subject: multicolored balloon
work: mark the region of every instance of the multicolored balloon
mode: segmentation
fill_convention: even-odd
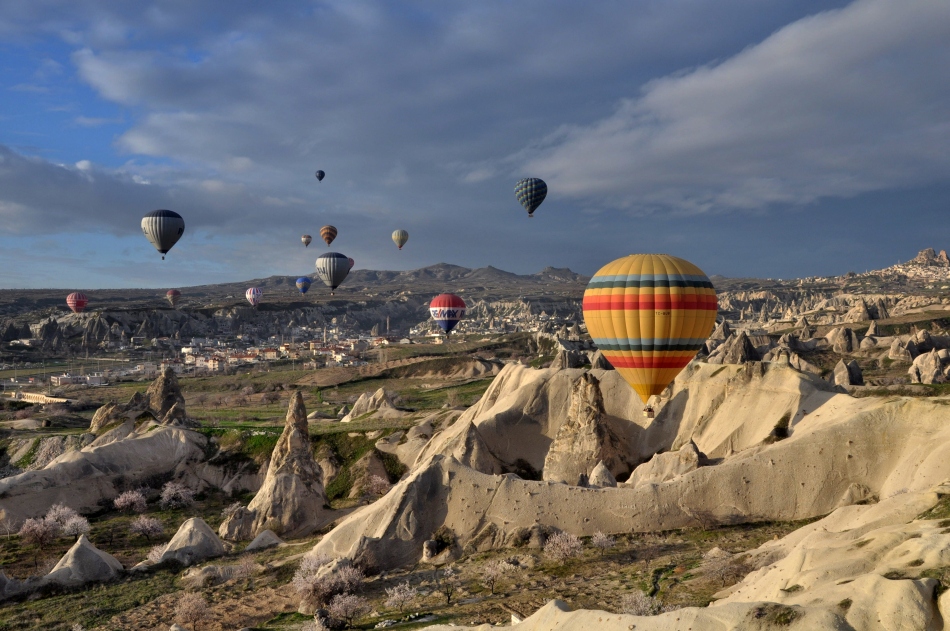
[[[88,303],[88,299],[87,296],[80,292],[73,292],[68,295],[66,299],[67,306],[75,313],[79,313],[83,312]]]
[[[308,245],[312,242],[312,238],[310,234],[305,234],[301,236],[301,240],[305,247],[310,246]]]
[[[301,277],[296,280],[296,286],[301,294],[306,294],[310,287],[312,282],[310,278],[306,277]]]
[[[162,255],[163,261],[166,254],[177,242],[183,234],[185,226],[183,218],[176,212],[169,210],[162,209],[153,211],[145,215],[141,222],[141,227],[146,237]]]
[[[429,309],[431,316],[447,335],[452,331],[459,322],[464,318],[466,311],[466,304],[461,298],[453,294],[445,293],[437,296],[430,302]]]
[[[409,235],[407,231],[401,229],[397,229],[392,234],[392,239],[397,246],[400,251],[407,241],[408,241]]]
[[[317,258],[315,263],[317,274],[326,285],[331,288],[331,295],[333,295],[333,291],[345,280],[351,268],[350,259],[344,255],[336,252],[332,252],[321,255]]]
[[[696,266],[683,259],[663,254],[634,254],[616,260],[602,267],[590,281],[583,298],[583,311],[589,334],[605,357],[646,403],[650,396],[660,394],[695,356],[714,329],[717,311],[717,297],[710,279]]]
[[[323,180],[325,176],[325,172],[322,170],[318,170],[315,172],[315,176],[318,181],[322,181]]]
[[[180,291],[176,289],[170,289],[166,294],[166,298],[173,308],[175,307],[180,300],[182,295]]]
[[[545,182],[538,178],[525,178],[518,181],[514,190],[517,199],[527,211],[530,217],[533,217],[533,213],[544,200],[547,194],[547,186]]]
[[[261,301],[263,293],[262,289],[257,287],[253,287],[246,290],[246,298],[249,303],[254,307],[258,306]]]
[[[331,225],[326,225],[321,228],[320,233],[321,236],[328,246],[331,244],[336,237],[338,233],[337,228]]]

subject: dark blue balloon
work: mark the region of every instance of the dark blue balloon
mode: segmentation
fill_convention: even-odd
[[[311,279],[307,277],[301,277],[296,280],[296,286],[301,294],[305,294],[309,289],[311,285]]]

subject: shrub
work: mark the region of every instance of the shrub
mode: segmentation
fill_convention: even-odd
[[[364,577],[361,570],[350,566],[340,567],[333,571],[323,569],[331,560],[328,556],[308,554],[304,556],[299,567],[292,580],[292,584],[305,603],[314,607],[325,607],[335,595],[353,592],[360,587]]]
[[[164,531],[162,524],[158,519],[144,515],[139,515],[129,524],[129,529],[132,534],[144,536],[149,541],[153,536],[160,536]]]
[[[602,555],[608,550],[612,548],[617,544],[614,538],[599,531],[592,536],[591,542],[594,547],[599,550],[601,555]]]
[[[493,595],[495,592],[495,585],[502,579],[509,574],[516,572],[518,568],[503,559],[497,559],[490,561],[482,568],[482,581]]]
[[[146,509],[146,498],[143,492],[139,490],[130,490],[119,495],[113,502],[114,508],[122,512],[129,513],[143,513]]]
[[[411,604],[418,596],[418,590],[410,585],[409,581],[396,585],[395,587],[386,589],[387,600],[385,601],[385,605],[390,608],[398,609],[401,615],[403,613],[407,605]]]
[[[192,625],[196,631],[201,623],[211,618],[211,613],[207,604],[203,596],[197,593],[191,592],[187,592],[182,594],[179,598],[175,608],[175,620],[182,623]]]
[[[91,529],[89,522],[86,518],[79,515],[74,515],[68,519],[62,529],[63,534],[70,536],[77,536],[88,533]]]
[[[243,504],[239,501],[231,504],[226,507],[222,510],[221,515],[225,520],[232,516],[236,513],[243,508]]]
[[[165,484],[161,493],[161,504],[163,508],[182,508],[190,506],[194,503],[194,491],[183,484],[179,482],[172,481]]]
[[[366,599],[356,595],[350,594],[338,594],[332,598],[329,609],[330,616],[344,622],[347,627],[351,627],[353,620],[360,617],[369,611],[369,606]]]
[[[554,561],[559,562],[579,556],[582,552],[582,544],[579,538],[571,534],[563,532],[559,532],[549,537],[543,549],[545,555]]]
[[[330,631],[329,627],[325,623],[323,619],[315,614],[313,622],[306,623],[301,629],[301,631]]]

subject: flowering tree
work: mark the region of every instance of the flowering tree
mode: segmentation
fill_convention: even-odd
[[[578,537],[568,533],[563,532],[559,532],[549,537],[546,542],[543,549],[545,555],[554,561],[559,562],[579,556],[582,552],[582,544]]]
[[[449,567],[440,571],[436,570],[435,576],[437,585],[435,589],[445,597],[447,605],[451,603],[451,599],[459,587],[459,575],[453,568]]]
[[[592,536],[591,542],[594,547],[599,550],[600,554],[603,555],[608,550],[612,548],[617,544],[614,538],[599,531]]]
[[[305,603],[314,607],[322,607],[328,604],[334,596],[358,590],[365,578],[363,572],[357,568],[349,566],[339,567],[333,571],[324,568],[331,560],[328,556],[309,554],[302,559],[301,563],[292,580],[292,584]]]
[[[176,621],[186,624],[190,624],[197,631],[201,623],[211,618],[211,612],[203,596],[197,593],[191,592],[187,592],[182,594],[179,598],[175,608],[175,617]]]
[[[168,545],[160,544],[152,547],[149,551],[147,555],[147,560],[152,564],[159,563],[164,552]]]
[[[146,509],[146,498],[143,492],[139,490],[130,490],[119,495],[113,502],[114,508],[122,512],[129,513],[143,513]]]
[[[490,592],[493,596],[496,585],[501,579],[514,573],[518,568],[514,565],[502,559],[496,559],[486,564],[482,569],[481,579],[484,584],[490,589]]]
[[[638,590],[622,595],[620,606],[620,613],[643,616],[651,616],[675,609],[675,607],[667,607],[662,605],[658,600],[653,597],[649,596]]]
[[[91,529],[90,525],[87,519],[77,514],[68,519],[62,528],[63,535],[72,536],[77,536],[88,533]]]
[[[55,523],[58,531],[62,531],[68,521],[73,518],[80,515],[73,509],[63,504],[55,504],[49,508],[45,518],[48,521]]]
[[[34,565],[36,568],[38,552],[41,552],[55,540],[59,533],[59,525],[54,521],[48,520],[44,518],[32,518],[26,520],[20,529],[18,534],[23,542],[35,546],[34,559]]]
[[[401,615],[403,613],[407,605],[411,604],[418,596],[418,590],[410,585],[409,581],[399,584],[392,588],[386,588],[387,600],[384,602],[387,607],[398,609]]]
[[[161,504],[163,508],[182,508],[190,506],[194,503],[194,491],[181,483],[172,481],[165,484],[161,493]]]
[[[344,622],[347,627],[351,627],[354,619],[356,619],[368,612],[369,606],[366,599],[356,595],[350,594],[338,594],[332,598],[330,603],[329,612],[332,617]]]
[[[391,485],[388,480],[381,476],[377,475],[373,475],[369,479],[365,487],[365,491],[368,495],[375,496],[382,496],[389,492]]]
[[[144,515],[139,515],[129,524],[129,529],[132,534],[144,536],[148,542],[154,536],[160,536],[164,531],[162,524],[157,518],[151,517]]]

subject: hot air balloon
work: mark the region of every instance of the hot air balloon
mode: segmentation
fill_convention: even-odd
[[[312,239],[311,235],[306,234],[301,236],[301,240],[305,246],[306,248],[311,243]]]
[[[447,335],[453,330],[460,320],[464,317],[466,310],[466,304],[461,298],[453,294],[446,293],[435,297],[430,303],[429,308],[431,316]]]
[[[333,295],[333,291],[344,281],[348,274],[351,266],[349,262],[350,259],[344,255],[339,253],[331,252],[319,256],[316,260],[315,264],[317,273],[325,284],[331,288],[331,295]]]
[[[246,298],[249,303],[254,307],[258,306],[261,300],[263,293],[262,289],[257,287],[253,287],[246,290]]]
[[[348,261],[350,269],[352,269],[355,264],[355,260],[352,258],[348,258]]]
[[[181,296],[181,292],[177,289],[173,289],[166,292],[166,298],[173,308],[175,307],[180,300]]]
[[[68,307],[75,313],[82,313],[88,303],[88,298],[82,292],[73,292],[67,296],[66,301]]]
[[[602,267],[590,281],[583,298],[584,318],[590,335],[605,357],[646,403],[651,395],[660,394],[693,358],[712,332],[717,314],[717,298],[712,283],[698,267],[680,258],[662,254],[634,254],[616,260]]]
[[[337,229],[331,225],[326,225],[321,228],[320,233],[321,236],[328,246],[331,244],[336,237],[338,233]]]
[[[400,230],[395,230],[392,234],[392,239],[397,246],[400,251],[407,241],[408,241],[409,235],[407,231],[399,229]]]
[[[322,181],[323,180],[325,176],[325,172],[322,170],[318,170],[315,172],[315,176],[318,181]]]
[[[177,243],[184,231],[185,223],[180,214],[170,210],[155,210],[145,215],[141,222],[141,227],[146,237],[162,255],[163,261],[166,253]]]
[[[301,294],[306,294],[310,287],[312,282],[310,278],[306,277],[301,277],[296,280],[296,286]]]
[[[525,178],[518,181],[514,190],[517,199],[527,211],[530,217],[533,217],[533,213],[544,200],[547,193],[547,186],[545,182],[538,178]]]

